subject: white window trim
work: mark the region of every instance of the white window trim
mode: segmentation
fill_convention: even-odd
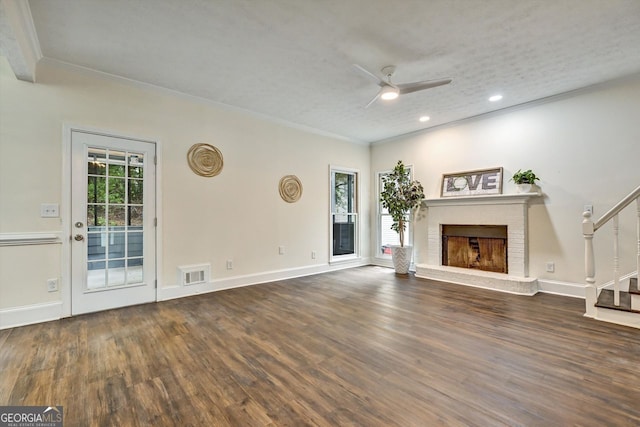
[[[329,264],[341,263],[360,259],[361,254],[360,241],[360,220],[361,198],[360,183],[361,177],[360,170],[352,168],[333,165],[329,165],[329,204],[328,208],[329,236]],[[338,255],[333,256],[333,211],[332,207],[333,203],[333,176],[335,172],[340,172],[354,174],[356,179],[355,186],[356,195],[355,199],[356,207],[354,215],[355,219],[354,254]]]

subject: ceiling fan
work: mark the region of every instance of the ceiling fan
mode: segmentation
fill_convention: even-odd
[[[400,95],[415,92],[448,84],[452,82],[452,79],[431,80],[400,84],[391,83],[391,79],[396,69],[396,67],[392,65],[386,66],[381,69],[382,74],[388,79],[385,81],[359,65],[353,64],[355,68],[376,82],[380,87],[380,89],[376,95],[365,107],[366,109],[378,99],[389,100],[395,99]]]

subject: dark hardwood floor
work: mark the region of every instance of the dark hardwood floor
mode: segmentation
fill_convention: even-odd
[[[398,276],[386,268],[366,267],[81,316],[48,323],[0,331],[0,405],[64,405],[65,426],[224,426],[350,425],[367,426],[640,426],[640,330],[607,324],[584,318],[584,301],[545,294],[527,297]]]

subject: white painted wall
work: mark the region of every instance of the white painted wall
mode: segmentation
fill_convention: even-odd
[[[427,197],[439,197],[442,174],[500,166],[504,168],[504,193],[515,193],[515,185],[508,179],[519,169],[533,169],[541,178],[540,186],[545,197],[532,203],[529,212],[530,276],[545,280],[584,283],[584,244],[580,229],[584,204],[593,204],[597,218],[640,184],[640,127],[638,123],[640,107],[640,75],[518,109],[514,109],[375,144],[372,148],[371,172],[390,169],[398,159],[414,166],[415,178],[423,183]],[[636,252],[634,206],[621,217],[622,259],[622,274],[635,270],[634,257]],[[612,280],[612,240],[609,225],[595,237],[595,250],[598,257],[597,282],[602,283]],[[416,224],[417,263],[426,261],[426,241],[425,219]],[[556,263],[555,273],[546,273],[544,264],[550,260]],[[424,112],[434,116],[438,112]]]
[[[4,59],[0,59],[0,233],[19,233],[43,231],[62,232],[61,219],[40,219],[40,203],[62,203],[62,141],[64,123],[83,126],[159,141],[161,145],[162,244],[160,286],[167,289],[177,285],[177,267],[186,264],[211,263],[212,281],[236,278],[235,284],[271,277],[268,273],[279,272],[285,276],[329,268],[329,164],[338,164],[359,169],[365,179],[361,179],[362,215],[362,255],[366,263],[369,253],[369,147],[284,126],[251,115],[159,90],[141,87],[47,63],[39,64],[37,85],[16,80]],[[61,292],[47,293],[45,279],[62,276],[67,257],[60,244],[55,245],[0,248],[0,310],[60,301]],[[209,143],[219,148],[224,155],[224,169],[218,177],[205,178],[195,175],[187,165],[186,154],[191,144]],[[287,174],[296,174],[303,183],[303,195],[299,202],[290,205],[279,198],[278,179]],[[189,289],[166,295],[179,296],[197,291]],[[233,259],[234,270],[226,270],[226,259]],[[286,255],[277,254],[280,245],[286,248]],[[317,251],[317,259],[311,259],[311,251]],[[61,215],[68,214],[61,205]]]
[[[221,287],[328,269],[328,172],[330,163],[361,170],[362,257],[366,263],[375,244],[375,198],[373,194],[375,172],[391,169],[399,158],[414,166],[415,177],[423,183],[428,197],[438,197],[442,173],[503,166],[507,177],[520,168],[536,170],[546,197],[530,206],[530,275],[549,281],[583,282],[583,243],[580,227],[583,204],[592,203],[598,216],[640,183],[640,127],[637,120],[640,109],[640,75],[542,103],[380,143],[367,147],[285,126],[250,115],[162,91],[140,87],[43,63],[39,64],[37,85],[16,80],[5,61],[0,57],[0,233],[62,232],[61,219],[44,219],[39,216],[40,203],[62,203],[62,131],[64,122],[161,141],[162,243],[160,282],[166,298],[201,291],[176,288],[178,265],[204,263],[212,264],[212,280],[220,282]],[[66,257],[61,245],[0,247],[0,320],[22,307],[40,307],[46,318],[54,318],[62,293],[46,291],[46,279],[61,277]],[[222,175],[209,179],[195,176],[186,165],[187,148],[198,142],[212,143],[223,152],[225,165]],[[634,211],[623,214],[623,275],[634,270],[635,240]],[[288,205],[278,197],[277,182],[285,174],[297,174],[305,187],[301,201]],[[597,282],[609,281],[611,236],[600,233],[594,244],[598,257]],[[424,218],[416,224],[417,263],[426,257]],[[556,273],[544,272],[546,261],[556,262]],[[514,185],[506,179],[503,192],[514,192]],[[234,270],[225,270],[226,259],[234,260]],[[286,246],[286,255],[278,255],[279,245]],[[311,260],[310,251],[317,251],[317,260]]]

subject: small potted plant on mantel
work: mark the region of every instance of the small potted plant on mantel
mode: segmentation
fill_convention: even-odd
[[[383,208],[387,209],[393,221],[391,228],[399,234],[399,239],[400,245],[391,246],[393,264],[397,274],[408,274],[410,264],[412,255],[412,246],[405,246],[405,229],[410,220],[411,211],[419,207],[425,196],[423,187],[419,181],[410,179],[410,174],[401,161],[398,161],[392,172],[382,178],[383,186],[380,197]]]
[[[527,193],[531,192],[532,187],[539,178],[535,174],[531,169],[524,171],[519,170],[513,175],[512,179],[516,186],[516,191],[519,193]]]

